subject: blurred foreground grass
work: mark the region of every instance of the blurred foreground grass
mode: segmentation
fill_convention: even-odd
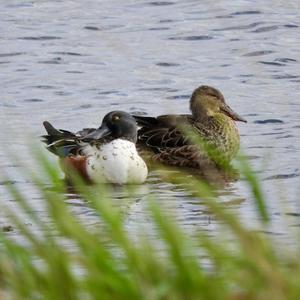
[[[290,256],[277,249],[275,244],[266,235],[247,229],[235,215],[218,202],[212,189],[204,183],[196,179],[188,182],[188,187],[224,225],[224,230],[230,233],[233,237],[230,242],[224,243],[221,232],[212,238],[204,230],[197,233],[192,242],[188,232],[179,227],[174,219],[165,212],[154,199],[149,199],[148,211],[158,232],[159,242],[162,246],[159,251],[143,231],[133,240],[125,229],[122,210],[112,205],[109,192],[104,186],[86,186],[76,179],[76,189],[98,215],[100,225],[94,228],[86,225],[73,215],[65,202],[65,186],[60,177],[59,171],[42,155],[38,153],[38,160],[43,169],[43,176],[32,173],[30,177],[39,192],[47,207],[49,221],[45,221],[31,206],[30,197],[18,189],[17,185],[6,185],[7,191],[12,195],[23,215],[40,229],[38,233],[33,230],[34,226],[26,226],[21,216],[7,206],[1,198],[1,208],[25,241],[21,243],[5,233],[1,233],[0,250],[0,299],[158,299],[201,299],[205,300],[230,299],[300,299],[300,259],[297,252]],[[269,217],[259,183],[246,160],[240,159],[239,164],[240,172],[247,181],[256,201],[257,212],[264,226],[268,226]],[[176,181],[184,183],[184,175]],[[128,197],[133,193],[128,186]],[[53,188],[49,189],[49,181]]]

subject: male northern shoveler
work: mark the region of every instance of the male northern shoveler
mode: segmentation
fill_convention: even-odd
[[[190,109],[193,114],[179,115],[164,115],[156,117],[134,116],[141,128],[138,132],[138,146],[151,151],[153,161],[175,166],[196,168],[201,169],[213,164],[218,167],[229,163],[236,154],[239,148],[239,133],[234,121],[248,122],[237,114],[227,105],[221,92],[215,88],[208,86],[201,86],[194,90],[190,100]],[[194,144],[183,129],[183,126],[188,127],[201,141],[201,146]]]
[[[144,161],[139,155],[135,145],[137,138],[137,127],[135,119],[128,113],[121,111],[112,111],[103,118],[102,125],[97,129],[85,129],[75,134],[65,130],[56,130],[47,120],[43,123],[48,135],[44,136],[44,141],[47,145],[47,149],[58,156],[63,170],[68,178],[70,170],[76,170],[83,178],[91,182],[102,183],[127,184],[129,183],[138,184],[143,183],[146,179],[148,172],[147,167]]]

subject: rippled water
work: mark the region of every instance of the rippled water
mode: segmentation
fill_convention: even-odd
[[[17,175],[17,165],[6,161],[5,150],[23,157],[24,161],[30,161],[26,145],[29,133],[38,136],[43,134],[42,121],[49,120],[58,127],[75,130],[88,126],[98,126],[103,115],[108,111],[117,109],[154,115],[165,113],[188,113],[188,100],[193,89],[201,84],[207,84],[220,88],[232,108],[248,120],[248,124],[239,124],[242,148],[250,157],[263,183],[273,221],[270,233],[280,237],[288,244],[293,244],[293,239],[288,233],[299,226],[299,209],[300,165],[299,160],[300,96],[300,33],[300,5],[298,0],[282,1],[252,0],[188,1],[144,1],[140,0],[124,1],[59,0],[19,1],[10,0],[0,2],[0,66],[1,90],[0,111],[1,125],[0,139],[1,145],[0,166],[15,177],[15,183],[31,196],[31,201],[39,207],[40,197],[31,189],[30,182]],[[149,222],[143,211],[148,194],[158,194],[161,202],[177,213],[181,224],[191,229],[215,231],[217,223],[198,202],[179,186],[161,181],[153,171],[146,184],[141,187],[136,201],[131,201],[126,208],[128,229],[133,231]],[[237,211],[247,225],[255,225],[259,222],[251,194],[242,180],[231,184],[220,191],[220,200],[228,202],[228,207]],[[68,201],[76,213],[92,223],[94,214],[81,200],[73,197]],[[122,201],[122,189],[115,192],[116,200]],[[8,202],[12,199],[6,194],[0,197]],[[46,214],[40,207],[40,214]]]

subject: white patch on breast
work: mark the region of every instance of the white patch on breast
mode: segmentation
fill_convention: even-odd
[[[93,182],[100,183],[106,183],[125,184],[129,183],[138,184],[142,183],[146,180],[148,172],[146,164],[138,154],[134,143],[121,139],[116,139],[109,143],[101,146],[99,150],[96,146],[86,145],[83,148],[83,152],[87,157],[87,174]]]

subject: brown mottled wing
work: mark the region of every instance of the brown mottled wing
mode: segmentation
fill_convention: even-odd
[[[153,151],[158,152],[162,149],[169,148],[175,148],[183,146],[188,144],[188,140],[182,133],[178,128],[178,126],[188,123],[191,116],[189,115],[163,115],[156,118],[150,117],[145,117],[135,116],[137,121],[138,125],[143,127],[138,131],[138,144],[150,147]]]
[[[150,129],[145,130],[143,129],[139,130],[138,137],[138,143],[141,143],[147,146],[158,150],[163,149],[169,147],[173,148],[182,146],[187,144],[187,140],[177,128],[158,128],[156,129]]]
[[[133,117],[136,119],[138,125],[142,127],[148,128],[152,128],[164,127],[169,128],[178,126],[180,123],[185,122],[190,119],[192,119],[192,116],[187,114],[183,114],[179,115],[162,115],[157,117],[139,116],[134,115]]]
[[[211,167],[215,166],[204,152],[198,146],[192,145],[187,145],[177,148],[167,148],[152,156],[153,161],[156,162],[170,165],[180,167],[202,168]]]

